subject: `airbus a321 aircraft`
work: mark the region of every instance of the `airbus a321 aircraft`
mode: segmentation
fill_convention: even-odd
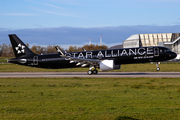
[[[97,50],[91,51],[73,52],[65,52],[63,53],[57,46],[56,48],[58,52],[59,53],[51,54],[38,55],[32,52],[15,34],[13,34],[9,35],[9,36],[13,49],[16,58],[9,59],[8,62],[12,63],[17,64],[34,67],[42,68],[46,68],[57,69],[62,68],[83,67],[89,67],[89,71],[87,72],[89,75],[93,74],[97,74],[98,72],[96,68],[98,68],[103,71],[113,70],[116,69],[120,69],[121,64],[141,63],[150,62],[156,62],[157,71],[161,69],[158,66],[158,62],[173,59],[178,55],[167,48],[158,46],[148,47],[129,48],[115,49]]]

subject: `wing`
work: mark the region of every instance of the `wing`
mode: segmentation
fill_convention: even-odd
[[[84,66],[90,65],[95,66],[99,64],[100,60],[96,59],[87,59],[72,57],[64,55],[62,51],[56,46],[55,48],[56,48],[60,56],[69,60],[70,60],[70,63],[77,63],[76,66],[81,65],[81,67],[86,67]]]

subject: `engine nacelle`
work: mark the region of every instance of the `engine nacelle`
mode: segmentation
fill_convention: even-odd
[[[18,62],[22,64],[25,64],[27,61],[27,59],[19,59]]]
[[[114,60],[104,60],[100,62],[99,65],[100,70],[105,71],[117,69],[120,69],[121,65],[116,65],[114,64]]]

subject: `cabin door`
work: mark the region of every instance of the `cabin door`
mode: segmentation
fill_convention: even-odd
[[[36,65],[38,65],[38,56],[34,56],[33,60],[33,64]]]
[[[154,50],[154,56],[159,56],[159,48],[155,47]]]

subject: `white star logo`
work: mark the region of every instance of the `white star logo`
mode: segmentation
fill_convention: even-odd
[[[19,43],[17,47],[15,47],[15,48],[17,52],[17,54],[25,53],[25,52],[24,48],[26,47],[20,44]]]

